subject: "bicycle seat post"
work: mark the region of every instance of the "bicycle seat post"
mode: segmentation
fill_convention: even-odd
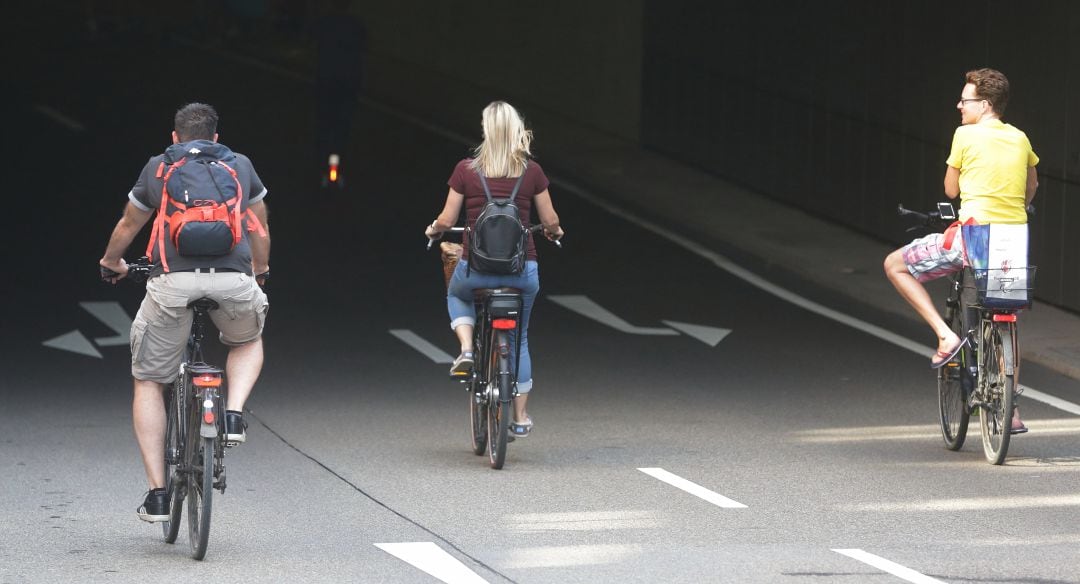
[[[205,319],[209,312],[218,308],[218,304],[214,301],[208,298],[201,298],[188,305],[194,312],[192,327],[193,358],[201,362],[202,361],[201,344],[204,334],[204,329]]]

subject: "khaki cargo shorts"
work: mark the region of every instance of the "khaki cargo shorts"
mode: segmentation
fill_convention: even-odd
[[[218,330],[221,342],[231,346],[242,345],[258,339],[262,333],[269,306],[267,297],[252,276],[238,272],[174,272],[152,278],[146,284],[146,295],[133,322],[130,335],[133,378],[169,384],[177,377],[186,342],[190,334],[193,312],[187,305],[203,297],[214,299],[220,308],[212,311],[209,316]]]

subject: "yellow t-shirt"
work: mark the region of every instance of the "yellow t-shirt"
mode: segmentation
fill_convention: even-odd
[[[955,132],[947,165],[960,170],[959,181],[961,204],[959,215],[960,222],[972,218],[981,224],[997,223],[1012,224],[1023,224],[1027,222],[1025,206],[1028,168],[1036,166],[1040,159],[1033,152],[1026,134],[1011,125],[995,119],[976,124],[962,125]]]

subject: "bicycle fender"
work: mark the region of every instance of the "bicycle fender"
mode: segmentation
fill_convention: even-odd
[[[1011,327],[1007,327],[1000,330],[1002,345],[1004,350],[1005,374],[1011,376],[1015,374],[1015,356],[1014,345]]]
[[[200,436],[204,438],[215,438],[218,434],[217,427],[215,424],[211,424],[201,423],[200,428]]]

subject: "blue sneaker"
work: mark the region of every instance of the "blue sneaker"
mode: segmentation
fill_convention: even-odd
[[[464,351],[455,360],[452,365],[449,373],[452,378],[457,378],[466,376],[470,374],[474,365],[474,353],[470,351]]]

